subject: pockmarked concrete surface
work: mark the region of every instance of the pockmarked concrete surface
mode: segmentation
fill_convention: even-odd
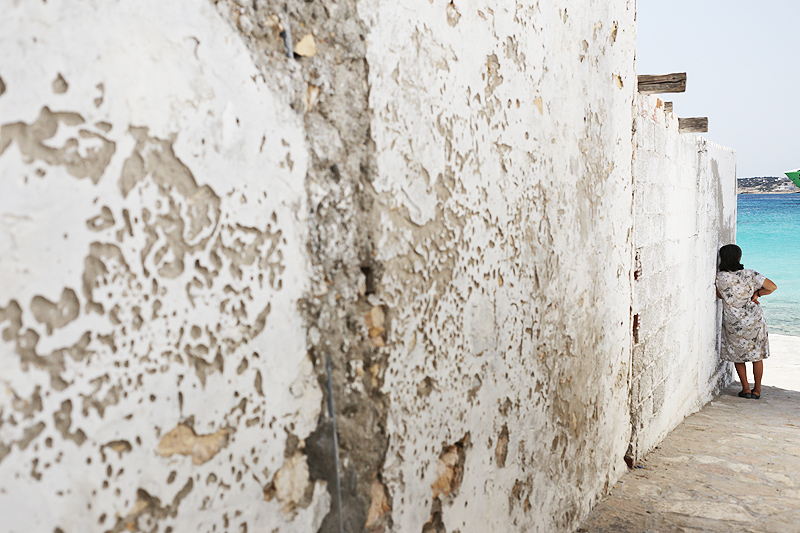
[[[610,495],[599,503],[578,531],[590,533],[615,532],[668,532],[683,531],[768,532],[783,533],[800,532],[800,337],[770,335],[772,356],[766,360],[761,400],[739,398],[740,385],[737,381],[699,412],[687,418],[647,457],[627,473],[614,487]]]

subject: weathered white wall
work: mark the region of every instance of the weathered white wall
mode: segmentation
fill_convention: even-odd
[[[664,112],[663,103],[656,96],[640,96],[637,102],[634,139],[635,145],[633,166],[635,217],[634,230],[637,264],[634,286],[634,312],[638,326],[633,353],[633,369],[631,397],[632,435],[630,454],[633,459],[643,456],[686,416],[699,408],[730,380],[731,368],[719,360],[717,347],[718,319],[714,283],[716,272],[716,252],[720,246],[735,241],[736,221],[736,159],[734,150],[714,144],[699,136],[678,133],[678,118],[673,114]]]
[[[308,160],[302,121],[260,76],[240,38],[207,1],[197,0],[55,1],[5,3],[0,21],[0,78],[0,304],[0,521],[4,532],[151,531],[258,531],[315,531],[330,504],[323,484],[310,485],[303,455],[278,476],[289,432],[303,439],[315,426],[322,398],[305,346],[305,328],[296,303],[308,287],[304,182]]]
[[[379,296],[385,303],[391,324],[387,343],[390,356],[383,390],[390,396],[389,446],[381,475],[392,497],[393,531],[567,531],[574,528],[603,490],[621,474],[629,432],[628,395],[632,255],[631,114],[633,94],[634,6],[632,2],[418,2],[362,1],[359,11],[370,29],[367,42],[377,166],[376,253],[384,268]]]
[[[92,2],[14,3],[0,22],[0,278],[0,377],[7,393],[0,398],[0,514],[8,531],[338,531],[331,425],[323,412],[326,357],[331,356],[340,443],[344,519],[346,531],[570,531],[622,472],[634,413],[636,449],[645,449],[711,392],[717,365],[705,357],[685,376],[666,335],[684,336],[683,321],[657,309],[676,304],[700,324],[715,323],[705,276],[693,290],[656,293],[668,277],[710,271],[720,225],[733,227],[732,153],[657,125],[652,101],[634,102],[635,5],[631,0],[494,3],[481,0],[459,2],[206,0]],[[699,325],[678,344],[685,359],[715,347]],[[288,59],[282,33],[289,27],[295,44],[314,35],[315,47]],[[639,202],[646,178],[663,187],[657,204]],[[632,307],[641,318],[639,351],[632,355]],[[692,406],[671,387],[700,389]],[[643,264],[634,302],[634,247]],[[638,110],[635,159],[631,127],[634,105]],[[658,176],[675,176],[668,189]]]

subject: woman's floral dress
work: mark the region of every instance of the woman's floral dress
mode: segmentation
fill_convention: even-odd
[[[720,356],[724,360],[739,363],[758,361],[769,357],[769,348],[767,326],[761,306],[750,300],[754,292],[763,286],[766,277],[750,269],[744,269],[730,272],[725,271],[717,273],[716,287],[722,297],[723,305],[723,313]]]

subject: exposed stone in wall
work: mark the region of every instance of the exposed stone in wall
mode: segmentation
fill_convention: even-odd
[[[585,487],[550,508],[547,483],[532,477],[499,481],[488,467],[458,496],[475,505],[468,516],[480,516],[487,503],[485,481],[516,488],[520,510],[505,500],[510,520],[531,527],[570,527],[609,478],[591,472],[617,472],[626,442],[626,400],[609,392],[627,387],[630,328],[630,116],[632,77],[632,7],[623,2],[586,15],[578,3],[545,9],[534,3],[507,8],[434,2],[408,11],[399,3],[330,3],[277,2],[215,3],[243,34],[271,84],[286,73],[294,82],[283,86],[295,110],[303,113],[312,157],[307,183],[313,235],[309,250],[315,268],[312,295],[306,302],[310,344],[321,383],[326,355],[332,355],[342,454],[346,530],[364,528],[374,478],[386,481],[393,530],[443,526],[453,502],[431,497],[438,457],[430,452],[472,430],[474,417],[494,419],[492,405],[548,435],[548,445],[535,453],[532,470],[565,469],[551,478]],[[333,479],[329,422],[323,417],[315,435],[305,443],[312,475]],[[499,440],[528,464],[527,439],[504,422],[476,430],[492,456]],[[547,455],[589,457],[590,467],[554,466]],[[531,510],[532,501],[538,516],[554,516],[535,526],[520,514]],[[601,253],[585,257],[583,246],[594,238]],[[574,61],[555,60],[555,48],[574,54]],[[609,441],[599,436],[601,425],[617,427]],[[420,479],[420,493],[401,480]],[[497,383],[504,383],[505,396],[494,399]],[[313,34],[315,47],[297,47]],[[333,510],[322,530],[335,527]],[[600,364],[600,377],[589,382]],[[283,57],[290,48],[296,60]]]
[[[341,458],[344,522],[345,531],[380,530],[391,527],[391,495],[381,485],[381,471],[388,442],[386,429],[387,397],[382,388],[387,357],[385,340],[391,330],[390,319],[376,295],[380,290],[382,272],[372,234],[374,191],[371,183],[375,175],[374,146],[370,133],[372,111],[369,107],[369,68],[366,55],[368,29],[359,15],[356,1],[329,2],[281,1],[234,2],[221,0],[214,4],[239,29],[268,83],[282,87],[287,100],[304,121],[310,156],[306,185],[310,212],[310,238],[307,249],[312,263],[312,288],[302,304],[308,327],[308,344],[321,385],[326,382],[325,359],[331,356]],[[304,442],[311,480],[325,479],[334,503],[320,531],[339,531],[331,420],[322,415],[317,430]],[[293,58],[286,58],[289,49]]]
[[[158,446],[158,453],[165,458],[177,454],[191,456],[194,464],[205,464],[219,452],[226,442],[229,430],[224,428],[207,435],[197,435],[193,429],[186,425],[180,424],[162,437]]]
[[[642,96],[637,101],[634,138],[635,240],[638,265],[634,286],[635,342],[632,361],[631,416],[632,435],[628,455],[631,464],[647,453],[686,416],[697,410],[732,379],[732,367],[718,359],[719,318],[714,286],[717,250],[721,245],[734,242],[736,225],[736,152],[693,135],[679,134],[676,115],[665,113],[662,101],[654,96]]]
[[[8,6],[0,23],[0,43],[10,60],[3,63],[3,107],[0,113],[0,167],[2,171],[0,218],[0,380],[6,393],[0,399],[0,510],[4,531],[253,531],[269,523],[274,531],[317,530],[331,503],[323,480],[309,480],[287,492],[281,481],[287,443],[301,444],[315,429],[323,398],[305,344],[305,327],[297,303],[308,291],[306,176],[309,156],[302,122],[272,86],[265,83],[237,34],[208,2],[183,0],[166,4],[154,1],[25,3]],[[264,499],[273,484],[278,486],[279,499]],[[45,28],[80,28],[79,32],[50,31]]]

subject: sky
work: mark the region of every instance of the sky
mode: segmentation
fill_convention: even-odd
[[[784,176],[783,171],[800,168],[800,0],[637,0],[638,37],[636,62],[638,75],[687,72],[687,89],[685,93],[660,95],[662,99],[674,102],[674,112],[681,117],[709,117],[709,132],[702,135],[712,141],[735,149],[737,153],[737,176],[742,177],[765,176]]]

